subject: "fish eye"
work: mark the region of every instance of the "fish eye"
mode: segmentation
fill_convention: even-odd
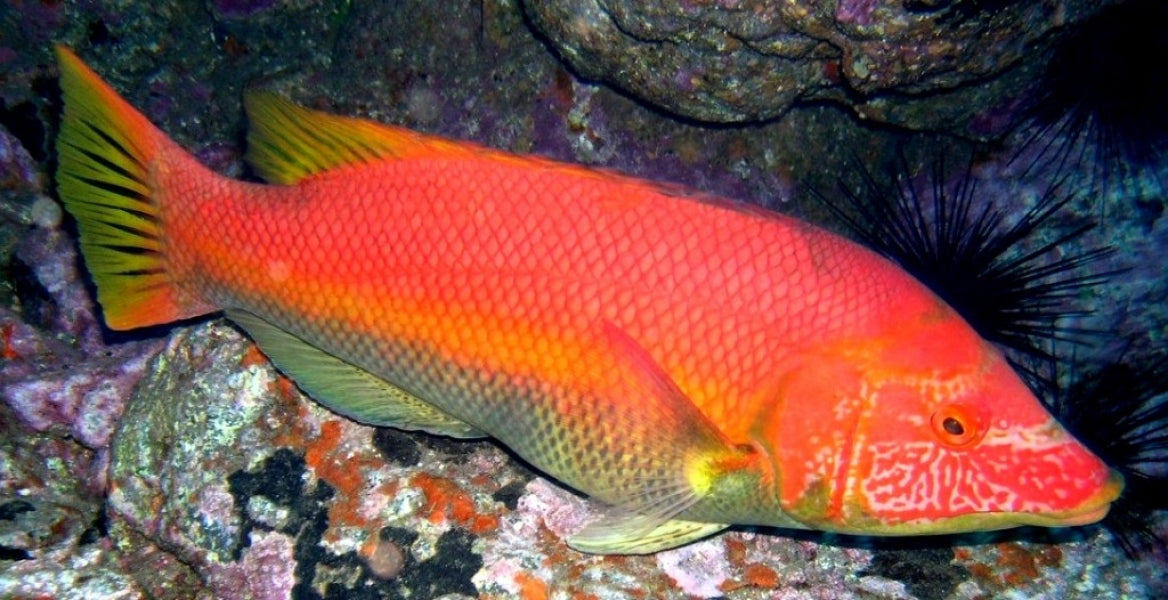
[[[980,412],[976,409],[967,405],[956,403],[951,403],[941,407],[932,415],[931,424],[934,432],[940,442],[948,447],[957,449],[970,447],[979,441],[983,437],[985,430]]]

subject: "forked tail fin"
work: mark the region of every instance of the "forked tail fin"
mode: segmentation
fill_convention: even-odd
[[[107,326],[119,330],[161,324],[209,312],[211,308],[189,300],[185,301],[168,269],[153,173],[163,151],[178,147],[65,47],[56,47],[64,107],[57,147],[59,165],[56,175],[58,194],[77,222],[82,253],[95,285]]]

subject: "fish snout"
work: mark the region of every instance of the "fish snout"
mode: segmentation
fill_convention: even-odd
[[[1043,513],[1036,513],[1026,514],[1017,525],[1032,525],[1046,527],[1069,527],[1093,524],[1105,518],[1109,511],[1112,503],[1118,499],[1124,489],[1125,483],[1123,475],[1114,469],[1108,469],[1107,474],[1102,483],[1094,492],[1077,505],[1065,510]]]

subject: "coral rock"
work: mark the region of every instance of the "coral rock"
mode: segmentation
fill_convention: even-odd
[[[606,0],[525,1],[532,23],[545,34],[566,61],[585,76],[611,83],[654,105],[688,118],[716,122],[742,122],[782,116],[797,100],[831,100],[851,106],[861,116],[920,128],[946,126],[969,117],[973,105],[956,106],[952,96],[926,102],[928,109],[910,110],[900,102],[987,79],[1018,63],[1064,21],[1084,18],[1097,9],[1093,1],[1062,2],[1058,19],[1044,3],[1008,2],[904,2],[900,0],[851,0],[836,2],[753,0],[721,2]],[[981,85],[962,93],[995,93]]]

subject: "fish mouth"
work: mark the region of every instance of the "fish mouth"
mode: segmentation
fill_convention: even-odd
[[[1092,524],[1102,520],[1108,513],[1112,503],[1118,498],[1124,487],[1124,477],[1115,470],[1111,470],[1107,479],[1098,491],[1078,506],[1070,510],[1039,514],[1026,515],[1020,524],[1025,525],[1034,525],[1046,527],[1066,527]]]

